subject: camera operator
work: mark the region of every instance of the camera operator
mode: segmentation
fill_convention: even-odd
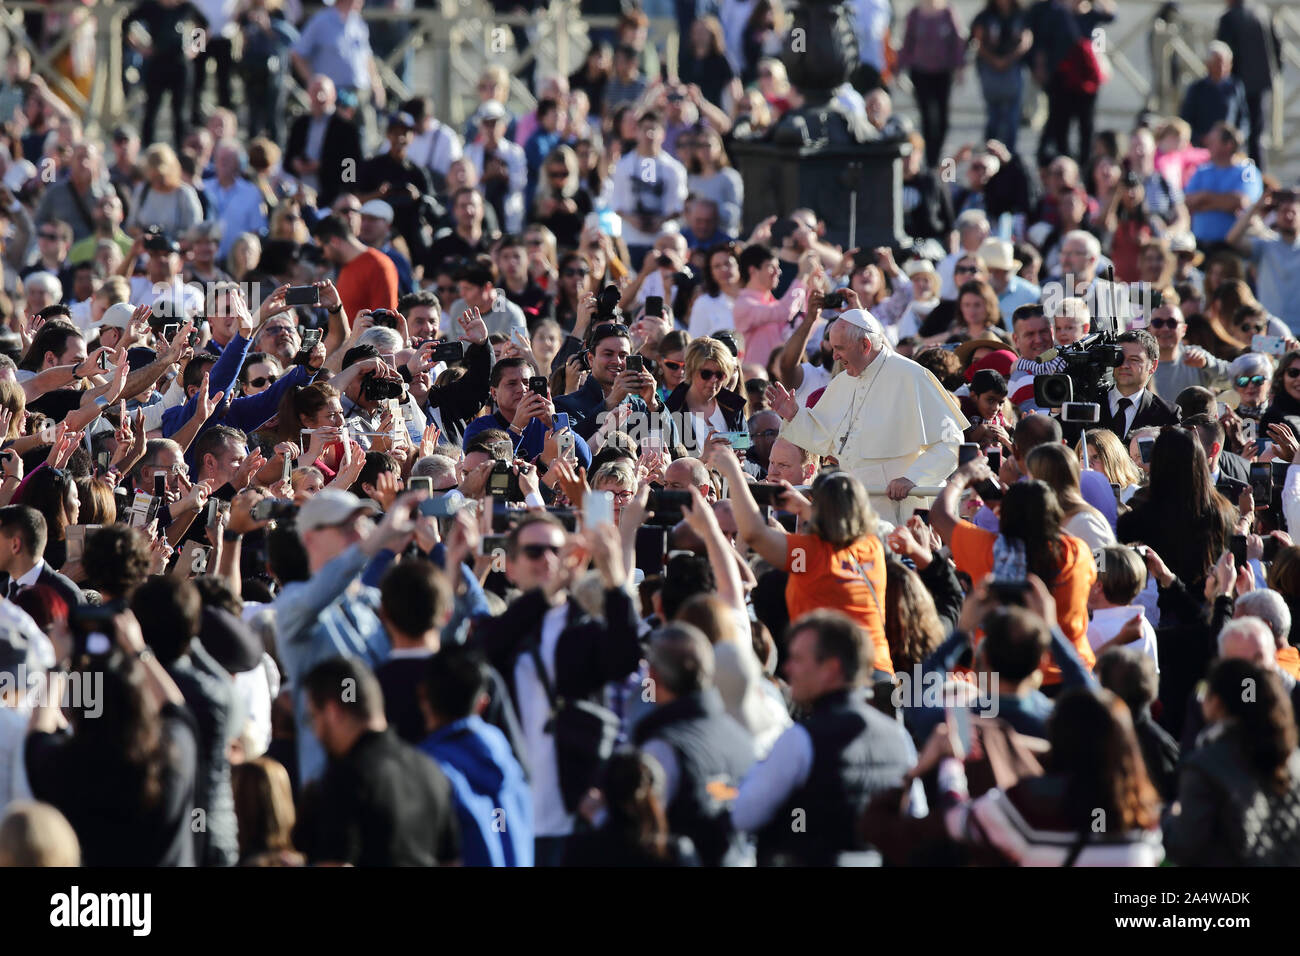
[[[1157,427],[1178,424],[1177,408],[1147,388],[1159,364],[1159,347],[1155,338],[1146,330],[1132,330],[1117,337],[1117,344],[1123,349],[1124,361],[1114,369],[1114,384],[1101,404],[1099,427],[1108,428],[1125,441],[1133,429],[1149,426]]]

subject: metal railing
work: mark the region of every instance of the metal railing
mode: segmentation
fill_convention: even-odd
[[[615,28],[617,17],[583,17],[575,0],[554,0],[535,13],[499,14],[484,0],[438,0],[436,7],[404,11],[362,9],[362,17],[371,24],[399,23],[406,28],[395,48],[375,60],[382,82],[396,100],[427,92],[433,97],[436,116],[455,126],[461,125],[477,106],[475,87],[482,70],[490,64],[503,64],[512,77],[508,106],[519,112],[533,111],[537,103],[523,76],[569,75],[581,65],[590,47],[589,30]],[[126,119],[132,95],[124,83],[124,25],[132,4],[99,2],[89,7],[74,1],[52,4],[36,0],[4,0],[0,5],[0,29],[31,52],[34,71],[79,114],[89,132],[101,134]],[[81,10],[94,21],[96,56],[91,94],[86,96],[60,72],[55,62],[74,40],[69,32],[44,49],[25,31],[24,18],[31,15],[69,14]],[[671,76],[677,73],[678,36],[676,21],[656,20],[651,23],[649,42],[654,43]],[[287,71],[289,107],[304,110],[308,107],[307,94],[291,71]],[[408,81],[402,77],[408,54],[412,61]],[[528,38],[522,50],[515,40],[516,31]]]

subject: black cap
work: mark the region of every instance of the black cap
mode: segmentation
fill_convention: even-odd
[[[152,252],[180,253],[180,247],[177,242],[162,232],[154,232],[146,237],[144,244],[144,250]]]
[[[128,124],[122,124],[115,127],[112,132],[111,136],[112,142],[125,142],[134,139],[139,139],[139,134],[134,128]]]
[[[403,127],[414,130],[417,124],[409,112],[400,111],[390,115],[388,122],[388,129]]]

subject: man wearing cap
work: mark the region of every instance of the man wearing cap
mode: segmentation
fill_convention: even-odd
[[[325,754],[313,732],[303,687],[304,678],[320,661],[339,656],[361,658],[372,670],[387,659],[391,647],[379,615],[380,596],[377,588],[364,586],[359,579],[367,564],[383,550],[402,551],[414,528],[408,510],[396,504],[376,527],[371,518],[378,506],[347,492],[327,487],[306,501],[296,516],[295,526],[306,552],[311,578],[286,584],[272,606],[276,616],[277,649],[293,694],[298,746],[298,779],[300,787],[319,778],[325,767]]]
[[[392,206],[382,199],[372,199],[362,204],[359,220],[358,238],[368,246],[381,252],[393,261],[398,274],[399,292],[402,296],[408,294],[415,288],[410,261],[392,243],[391,236],[394,213]]]
[[[497,216],[507,232],[522,232],[526,213],[524,196],[528,181],[527,157],[522,147],[506,138],[508,114],[501,102],[494,100],[485,100],[473,116],[479,131],[479,139],[465,148],[464,155],[472,163],[480,178],[480,186],[485,198],[496,210]]]
[[[1253,262],[1257,268],[1257,298],[1266,309],[1286,322],[1293,334],[1300,330],[1300,198],[1294,190],[1276,191],[1270,190],[1239,216],[1225,240]],[[1270,210],[1274,210],[1273,229],[1263,227],[1261,217]]]
[[[968,210],[957,217],[955,228],[958,234],[958,248],[947,256],[939,263],[938,272],[941,284],[939,297],[943,300],[956,300],[958,285],[954,275],[954,269],[959,259],[968,254],[978,254],[983,243],[990,233],[990,225],[986,214],[981,210]]]
[[[92,143],[84,142],[74,147],[66,178],[48,187],[34,216],[37,225],[42,226],[52,220],[59,220],[71,226],[73,241],[80,240],[90,235],[95,230],[94,209],[106,192],[99,148]]]
[[[990,237],[980,246],[979,253],[984,260],[989,272],[990,282],[998,299],[1000,312],[1004,316],[1010,316],[1019,306],[1038,301],[1042,291],[1039,287],[1022,278],[1017,274],[1023,263],[1014,257],[1014,246],[1008,241]]]
[[[329,208],[343,189],[343,176],[350,171],[354,176],[363,154],[360,130],[356,123],[337,112],[337,93],[333,80],[322,74],[314,77],[308,87],[310,113],[296,118],[290,129],[284,157],[284,166],[305,184],[317,190],[318,208]]]
[[[864,483],[879,517],[897,526],[924,502],[910,495],[912,487],[941,485],[956,468],[958,447],[969,424],[956,400],[926,369],[890,350],[875,318],[862,309],[843,311],[828,333],[834,357],[844,365],[844,373],[833,378],[814,408],[800,407],[792,393],[776,383],[767,392],[772,407],[786,422],[780,437],[817,454],[835,456],[841,467]]]
[[[109,348],[130,347],[134,343],[134,337],[128,337],[128,331],[134,315],[134,308],[128,303],[116,303],[105,310],[98,322],[94,323],[93,328],[99,329],[99,346]]]
[[[1170,250],[1174,253],[1176,262],[1173,274],[1170,279],[1170,285],[1189,284],[1193,286],[1199,295],[1203,295],[1204,281],[1204,274],[1199,268],[1205,257],[1204,253],[1197,249],[1195,237],[1189,232],[1184,231],[1170,235]]]
[[[244,149],[238,141],[229,138],[216,145],[213,159],[216,175],[203,181],[204,191],[211,203],[209,218],[222,223],[222,237],[217,253],[217,259],[224,259],[238,236],[246,232],[261,234],[267,226],[265,202],[261,192],[254,184],[242,177],[247,158]]]
[[[393,212],[392,227],[402,236],[413,256],[418,260],[428,246],[424,225],[440,219],[444,210],[433,205],[434,186],[427,170],[410,160],[408,150],[414,136],[415,121],[409,114],[398,112],[390,116],[387,127],[388,151],[371,157],[361,165],[356,193],[363,203],[377,199],[386,202]]]

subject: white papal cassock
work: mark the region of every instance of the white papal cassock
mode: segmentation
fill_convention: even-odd
[[[871,502],[882,520],[900,524],[916,509],[928,506],[924,498],[911,497],[895,502],[883,493],[893,479],[904,477],[921,487],[942,484],[957,468],[959,447],[968,424],[957,400],[925,367],[885,349],[857,377],[843,371],[828,384],[815,408],[800,407],[793,419],[781,428],[781,437],[816,454],[836,456],[841,468],[857,477],[871,494]]]

